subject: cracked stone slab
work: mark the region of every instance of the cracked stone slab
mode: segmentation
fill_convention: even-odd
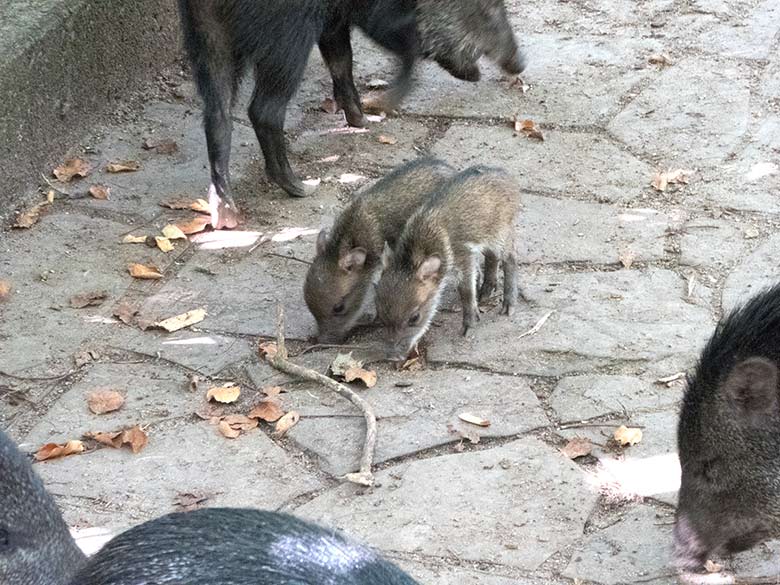
[[[616,523],[594,533],[586,538],[582,547],[575,551],[571,561],[563,574],[565,577],[610,585],[637,583],[639,580],[657,585],[674,585],[677,581],[671,566],[670,546],[672,541],[672,532],[673,514],[658,511],[646,506],[638,506],[620,517]]]
[[[486,571],[470,570],[463,567],[426,567],[422,564],[396,560],[394,561],[421,583],[428,585],[563,585],[560,581],[548,576],[541,578],[511,578],[491,574]]]
[[[773,0],[766,0],[759,4],[747,14],[738,9],[734,10],[734,15],[724,22],[720,22],[702,33],[694,36],[701,48],[716,55],[734,58],[755,59],[768,59],[773,53],[774,40],[780,28],[780,6]]]
[[[105,448],[89,453],[36,464],[35,468],[62,508],[67,522],[72,526],[126,526],[174,511],[177,495],[188,493],[209,497],[205,505],[275,509],[294,497],[323,487],[318,481],[260,431],[252,431],[234,440],[225,439],[207,422],[171,421],[149,429],[149,444],[140,454],[133,455],[129,450]]]
[[[378,436],[374,462],[379,463],[395,458],[409,456],[424,450],[462,440],[461,432],[486,439],[513,436],[550,424],[535,396],[523,379],[464,370],[427,370],[413,373],[397,372],[389,369],[377,370],[379,380],[376,386],[359,394],[374,407],[378,420]],[[307,386],[284,395],[285,406],[301,413],[301,420],[287,435],[303,449],[318,456],[322,469],[336,476],[357,470],[362,449],[365,426],[362,416],[350,403],[321,388]],[[460,421],[458,414],[469,413],[490,421],[490,426],[483,428]]]
[[[433,328],[426,336],[429,359],[439,362],[466,362],[495,371],[541,375],[559,375],[621,360],[653,362],[679,356],[683,362],[692,364],[715,323],[707,308],[686,302],[686,283],[676,273],[663,269],[573,273],[547,272],[522,273],[519,284],[529,302],[520,301],[512,317],[498,315],[497,309],[490,309],[467,336],[459,335],[460,315],[441,313],[436,319],[442,326]],[[549,317],[538,332],[520,337],[548,313]]]
[[[476,127],[472,124],[454,124],[433,148],[433,153],[462,168],[476,164],[487,164],[505,168],[516,177],[521,188],[533,191],[552,192],[569,197],[590,197],[605,201],[620,202],[638,200],[646,190],[653,175],[652,168],[603,136],[596,134],[567,132],[559,130],[545,131],[545,140],[541,142],[514,135],[510,127]],[[571,214],[592,209],[572,203]]]
[[[535,570],[553,554],[575,542],[580,535],[598,496],[588,488],[584,473],[554,449],[533,438],[525,438],[491,449],[414,461],[379,472],[376,477],[382,485],[358,495],[354,486],[344,485],[323,494],[296,509],[297,514],[342,529],[369,544],[384,550],[438,556],[455,556],[464,560],[497,563],[526,570]]]
[[[743,234],[746,228],[740,229],[738,222],[704,218],[689,221],[683,226],[680,247],[680,264],[685,266],[702,267],[729,267],[744,255],[747,245]]]
[[[614,376],[584,375],[563,378],[556,386],[548,400],[556,415],[563,421],[582,421],[613,413],[628,411],[657,409],[676,405],[682,396],[682,386],[675,384],[671,388],[632,376]]]
[[[778,266],[777,258],[780,253],[780,235],[776,234],[770,237],[742,260],[728,276],[724,285],[722,295],[722,305],[724,312],[733,310],[737,306],[746,302],[751,298],[766,288],[775,285],[780,279],[780,266]]]
[[[653,156],[662,157],[665,166],[686,168],[716,165],[730,153],[747,131],[750,118],[750,94],[748,72],[732,63],[712,62],[696,58],[688,58],[668,68],[648,87],[641,92],[608,126],[609,132],[630,146]]]

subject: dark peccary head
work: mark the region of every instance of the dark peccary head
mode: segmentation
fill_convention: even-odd
[[[678,446],[682,475],[674,537],[676,559],[681,568],[692,569],[700,567],[710,555],[744,550],[763,540],[780,535],[780,401],[778,397],[778,364],[780,360],[780,284],[757,295],[721,321],[704,349],[694,373],[689,378],[678,425]]]
[[[403,360],[427,330],[437,310],[442,293],[450,281],[457,284],[463,312],[463,335],[479,318],[477,299],[477,276],[482,256],[485,260],[483,281],[479,291],[479,299],[487,299],[496,286],[499,261],[503,261],[504,284],[502,314],[510,314],[516,302],[517,293],[514,224],[520,206],[518,186],[502,171],[485,167],[474,167],[456,175],[444,183],[428,202],[409,219],[394,250],[387,248],[384,258],[385,268],[377,287],[376,302],[377,315],[386,329],[388,359]]]
[[[54,500],[46,491],[41,480],[33,470],[29,460],[21,453],[7,435],[0,431],[0,585],[64,585],[86,559],[73,540]]]
[[[175,513],[139,525],[114,538],[94,556],[74,580],[73,585],[125,585],[173,583],[181,585],[416,585],[415,581],[395,565],[383,559],[366,547],[351,542],[333,530],[326,529],[285,514],[247,509],[212,508],[185,513]]]
[[[199,93],[204,103],[204,123],[211,173],[209,196],[214,227],[232,227],[238,224],[238,214],[229,190],[229,163],[232,127],[231,110],[242,73],[251,68],[255,74],[255,88],[249,108],[249,116],[264,155],[268,177],[292,196],[304,196],[312,191],[292,171],[286,154],[284,123],[287,104],[298,88],[312,47],[317,44],[331,74],[335,100],[344,111],[348,125],[363,126],[366,122],[352,75],[351,26],[358,26],[374,41],[398,57],[402,65],[396,79],[376,105],[387,111],[394,109],[408,91],[415,62],[421,53],[428,54],[454,74],[465,79],[473,79],[477,56],[488,52],[508,71],[520,70],[522,63],[501,2],[459,0],[450,2],[430,0],[420,8],[421,32],[429,39],[422,44],[418,41],[416,0],[221,0],[179,0],[184,41],[192,64]]]
[[[372,300],[374,287],[380,276],[382,267],[381,259],[386,241],[393,247],[407,220],[455,170],[440,160],[424,158],[400,166],[355,198],[336,219],[330,233],[322,229],[317,240],[315,257],[306,277],[304,288],[305,300],[318,325],[318,341],[323,342],[340,342],[365,312]]]
[[[489,56],[507,73],[517,75],[525,69],[525,60],[518,46],[507,16],[504,0],[417,0],[417,30],[422,55],[435,61],[456,78],[468,81],[477,81],[481,77],[477,61],[483,54]]]

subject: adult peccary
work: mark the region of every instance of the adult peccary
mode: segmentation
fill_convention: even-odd
[[[517,271],[514,240],[514,222],[520,207],[519,189],[503,170],[479,166],[468,169],[451,178],[409,219],[394,250],[386,249],[384,271],[377,286],[376,297],[377,316],[386,329],[388,359],[402,360],[427,330],[436,312],[443,292],[450,281],[457,283],[463,314],[463,335],[480,319],[477,301],[477,278],[481,256],[485,259],[482,284],[479,291],[480,300],[489,297],[496,285],[499,260],[503,262],[504,283],[502,314],[511,314],[517,298]]]
[[[357,26],[381,46],[399,57],[402,66],[393,84],[380,101],[388,112],[397,105],[410,88],[412,71],[417,58],[422,52],[440,61],[447,70],[464,79],[475,79],[476,60],[482,52],[494,55],[508,72],[519,73],[523,67],[523,60],[507,22],[502,0],[456,0],[439,4],[426,0],[420,6],[421,32],[426,37],[422,45],[417,38],[417,0],[267,0],[179,0],[185,44],[192,63],[199,93],[204,103],[204,121],[211,172],[209,195],[215,227],[235,226],[239,218],[229,190],[229,164],[232,122],[231,109],[242,74],[253,67],[256,80],[248,114],[265,157],[267,176],[292,196],[303,196],[312,191],[292,171],[287,158],[284,137],[285,108],[299,86],[310,50],[317,43],[333,79],[334,96],[350,125],[362,127],[366,123],[352,75],[351,26]],[[474,16],[481,8],[486,9],[483,17]]]
[[[422,158],[400,166],[355,198],[339,215],[330,231],[322,229],[317,240],[315,257],[306,277],[304,288],[305,300],[318,325],[318,341],[323,342],[340,342],[372,303],[374,287],[382,271],[382,255],[386,241],[393,248],[408,219],[445,180],[456,172],[444,162],[428,158]]]
[[[338,533],[282,513],[232,508],[215,508],[167,515],[132,528],[111,540],[92,558],[85,560],[68,531],[57,507],[28,461],[4,433],[0,430],[0,585],[159,585],[166,583],[181,585],[416,585],[410,576],[366,547],[353,543]]]
[[[713,554],[738,552],[768,538],[780,535],[780,401],[778,394],[780,351],[780,284],[760,293],[722,320],[704,349],[694,372],[689,378],[681,410],[678,431],[678,447],[682,474],[674,536],[676,560],[682,568],[697,569]]]

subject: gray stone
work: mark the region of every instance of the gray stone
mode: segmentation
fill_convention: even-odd
[[[728,311],[745,302],[765,288],[773,285],[780,281],[780,264],[778,260],[780,253],[780,235],[776,234],[770,237],[743,260],[729,275],[723,288],[722,299],[723,310]]]
[[[522,274],[520,285],[530,303],[520,303],[512,317],[499,316],[495,309],[483,314],[480,323],[465,337],[459,335],[460,316],[443,314],[436,319],[443,324],[427,334],[428,357],[437,363],[467,362],[497,371],[551,375],[559,375],[619,360],[652,361],[683,354],[691,364],[715,324],[707,308],[689,304],[684,300],[685,284],[681,278],[668,270],[651,269],[646,271],[626,270],[611,272],[550,273]],[[537,333],[520,337],[551,311],[553,311]]]
[[[388,551],[409,552],[505,564],[527,570],[535,570],[554,553],[575,542],[580,535],[597,497],[588,486],[584,474],[555,450],[532,438],[525,438],[494,449],[414,461],[402,466],[381,471],[376,479],[383,485],[358,496],[354,486],[344,485],[319,496],[295,510],[299,515],[338,527],[372,545]]]
[[[775,36],[780,29],[780,7],[772,0],[765,0],[749,13],[747,18],[738,19],[745,14],[737,8],[734,12],[737,17],[718,24],[696,37],[702,49],[717,55],[735,58],[756,59],[765,59],[772,54]]]
[[[612,413],[631,412],[642,410],[656,409],[676,404],[682,396],[681,385],[675,385],[671,388],[631,376],[611,376],[585,375],[564,378],[557,385],[549,399],[549,403],[561,421],[582,421]]]
[[[714,167],[736,146],[747,130],[750,118],[749,81],[746,72],[735,65],[724,63],[713,63],[690,57],[665,70],[655,82],[637,96],[608,126],[609,131],[630,146],[662,159],[664,164],[672,168],[709,165]]]
[[[463,370],[422,371],[415,374],[379,369],[377,386],[360,394],[372,405],[378,418],[378,437],[375,458],[376,463],[411,455],[420,451],[462,440],[462,433],[484,439],[514,436],[549,424],[536,397],[523,379]],[[362,415],[346,401],[319,387],[304,387],[291,391],[285,398],[285,404],[301,413],[301,422],[290,431],[289,436],[306,451],[317,455],[324,470],[336,476],[358,470],[365,429]],[[490,421],[490,426],[483,428],[460,421],[457,415],[469,413]],[[397,388],[396,383],[412,385]]]
[[[636,583],[640,580],[657,584],[667,583],[672,584],[677,582],[670,567],[671,561],[670,551],[672,515],[668,513],[659,513],[649,507],[640,506],[625,514],[614,524],[594,533],[586,539],[584,546],[573,554],[572,560],[564,572],[564,576],[573,579],[580,579],[611,585]]]
[[[560,194],[570,198],[588,196],[602,200],[624,202],[639,199],[654,175],[652,168],[622,149],[611,140],[598,135],[550,130],[545,132],[545,140],[541,142],[521,136],[514,136],[511,127],[476,127],[472,125],[458,124],[452,126],[433,149],[433,153],[464,168],[476,164],[485,164],[504,167],[514,175],[523,189]],[[579,209],[587,211],[593,208],[586,206]]]
[[[752,549],[736,555],[729,559],[725,559],[725,566],[741,578],[750,577],[760,578],[780,574],[780,541],[774,540],[759,545]]]
[[[740,228],[737,222],[703,218],[690,221],[684,225],[680,245],[680,265],[708,268],[717,268],[730,267],[739,258],[743,255],[747,247],[744,235],[747,226]]]
[[[259,430],[251,431],[234,440],[225,439],[207,422],[172,422],[150,428],[147,448],[136,455],[125,449],[104,448],[93,452],[45,462],[35,466],[47,487],[57,498],[69,525],[101,525],[126,526],[174,511],[177,495],[189,493],[208,498],[204,505],[248,507],[275,509],[298,495],[321,488],[321,484]]]
[[[452,567],[446,566],[431,568],[415,563],[397,561],[399,565],[407,571],[422,584],[429,585],[561,585],[560,581],[548,576],[541,578],[510,578],[491,574],[485,571],[470,570],[464,567]]]

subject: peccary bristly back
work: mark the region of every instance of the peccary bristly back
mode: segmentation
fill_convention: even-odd
[[[73,585],[124,585],[173,583],[182,585],[416,585],[412,578],[393,564],[383,559],[366,547],[352,543],[339,534],[285,514],[245,509],[214,508],[172,514],[141,524],[116,537],[94,556],[74,580]]]
[[[41,480],[33,470],[29,461],[18,449],[8,436],[0,430],[0,585],[64,585],[86,559],[73,540],[54,500],[46,491]]]
[[[778,393],[780,354],[780,284],[760,293],[722,320],[704,349],[694,373],[689,378],[678,425],[678,448],[682,472],[677,518],[674,533],[676,559],[681,567],[689,569],[700,567],[710,555],[744,550],[763,540],[780,534],[780,400]]]

